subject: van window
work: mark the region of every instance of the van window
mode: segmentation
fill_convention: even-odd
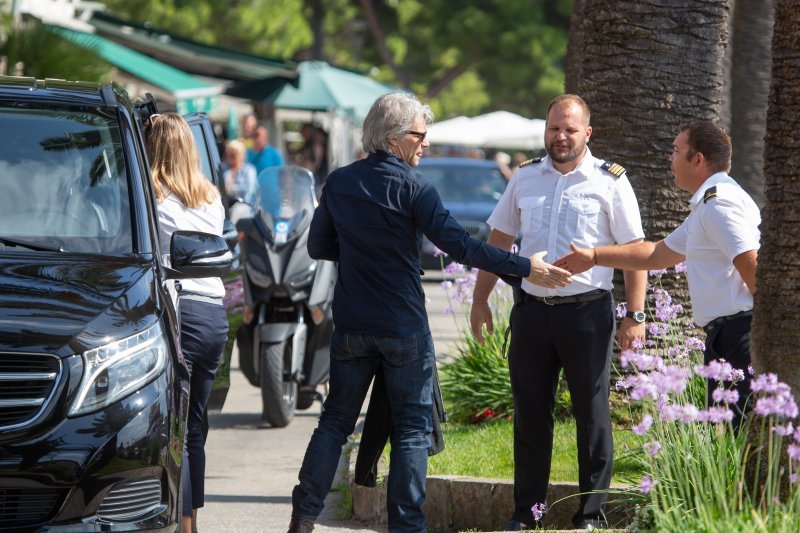
[[[0,107],[0,129],[3,133],[3,141],[0,146],[0,236],[61,250],[110,255],[130,254],[132,250],[131,217],[127,174],[123,154],[121,136],[116,117],[110,112],[56,108],[42,109],[28,109],[20,107]]]

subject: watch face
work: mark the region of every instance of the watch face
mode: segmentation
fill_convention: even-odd
[[[641,323],[645,322],[646,316],[644,312],[645,311],[635,311],[633,312],[632,313],[632,317],[636,322]]]

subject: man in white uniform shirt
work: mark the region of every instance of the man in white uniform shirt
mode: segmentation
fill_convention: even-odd
[[[736,384],[739,398],[734,410],[733,427],[737,429],[748,407],[750,376],[748,369],[750,363],[749,336],[755,286],[755,275],[760,236],[760,212],[752,198],[728,175],[731,159],[731,142],[726,132],[711,122],[699,122],[682,127],[673,144],[671,164],[677,186],[693,195],[690,202],[690,214],[676,230],[659,242],[642,242],[627,246],[589,248],[573,247],[573,252],[555,263],[573,272],[579,272],[595,264],[625,268],[662,269],[686,260],[689,293],[695,322],[707,332],[705,363],[722,358],[744,373],[745,379]]]
[[[549,479],[553,440],[553,411],[560,370],[564,368],[577,424],[580,506],[572,521],[576,528],[604,527],[603,507],[608,495],[598,492],[609,487],[613,465],[613,448],[609,402],[610,362],[615,325],[612,289],[613,268],[597,267],[572,278],[572,284],[555,290],[523,281],[510,316],[511,334],[509,366],[514,402],[515,511],[505,530],[524,530],[540,524],[540,517],[532,515],[531,506],[545,503]],[[622,166],[595,158],[586,145],[591,135],[590,114],[586,102],[577,95],[562,95],[549,104],[545,137],[547,157],[523,163],[510,180],[506,191],[487,222],[493,228],[488,243],[509,250],[517,234],[521,234],[522,255],[544,250],[552,260],[568,252],[571,241],[590,246],[642,241],[643,235],[637,201]],[[621,324],[619,341],[623,349],[644,338],[644,299],[646,288],[646,271],[625,271],[625,285],[629,315]],[[482,342],[482,326],[492,329],[492,314],[486,302],[498,276],[480,271],[474,292],[470,321],[473,334]]]

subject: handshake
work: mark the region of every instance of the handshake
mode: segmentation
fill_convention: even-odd
[[[557,260],[552,265],[543,261],[546,251],[538,252],[530,256],[531,266],[530,275],[526,278],[530,283],[550,288],[564,287],[572,281],[571,276],[585,271],[594,266],[594,250],[590,248],[579,248],[571,244],[571,252]]]

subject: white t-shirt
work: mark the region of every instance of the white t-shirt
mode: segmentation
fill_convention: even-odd
[[[664,239],[664,244],[670,249],[686,257],[687,277],[694,318],[698,325],[703,326],[715,318],[726,316],[753,309],[753,297],[732,262],[739,254],[760,248],[760,232],[758,228],[761,221],[760,212],[752,198],[727,173],[721,172],[709,177],[692,197],[690,204],[690,214],[680,226]],[[715,190],[707,193],[714,186]]]
[[[204,204],[196,208],[187,208],[183,202],[172,193],[162,200],[158,202],[159,231],[161,246],[161,253],[165,255],[170,254],[170,240],[173,232],[177,230],[187,230],[200,231],[220,236],[223,234],[224,208],[219,197],[212,204]],[[179,280],[183,291],[210,297],[223,297],[225,293],[224,285],[219,277],[195,278]]]
[[[513,176],[488,221],[491,227],[509,235],[522,235],[520,255],[529,256],[540,251],[546,251],[545,261],[551,263],[570,251],[569,245],[572,241],[578,246],[590,248],[617,243],[623,244],[644,237],[637,200],[626,175],[617,176],[601,168],[604,161],[593,157],[588,147],[584,158],[574,170],[564,175],[554,168],[549,156],[518,169]],[[522,288],[528,293],[539,296],[562,296],[578,294],[599,288],[608,290],[612,288],[613,268],[595,266],[590,270],[572,277],[573,282],[564,288],[550,289],[523,281]]]

